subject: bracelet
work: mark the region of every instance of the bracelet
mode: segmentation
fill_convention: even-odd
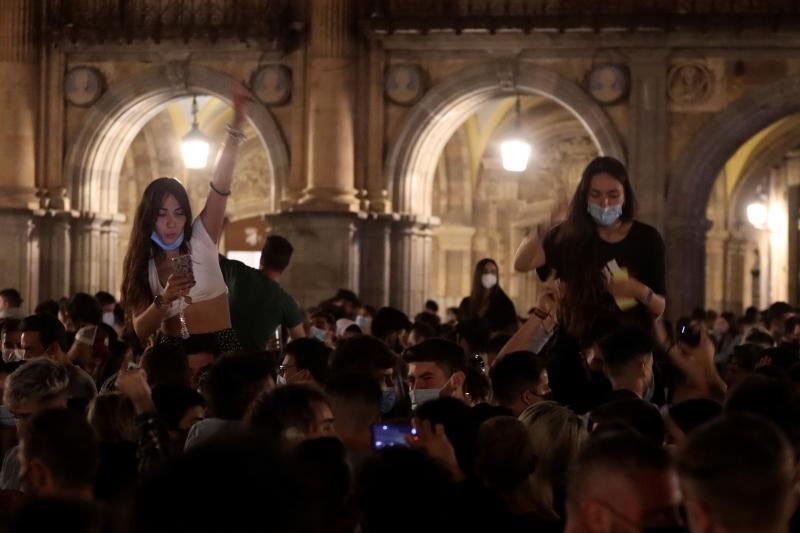
[[[212,191],[221,196],[226,197],[231,195],[231,191],[223,192],[219,190],[214,186],[213,182],[209,182],[209,185]]]
[[[164,310],[168,310],[171,304],[166,302],[161,294],[155,296],[153,303],[157,308],[163,311]]]
[[[243,142],[247,140],[247,138],[243,130],[233,127],[230,123],[226,125],[226,130],[229,136],[236,140],[238,145]]]
[[[544,320],[550,316],[550,314],[543,310],[535,306],[532,310],[532,314],[541,320]]]

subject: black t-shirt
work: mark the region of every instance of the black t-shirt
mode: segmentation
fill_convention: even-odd
[[[514,304],[502,289],[498,285],[491,290],[489,306],[483,315],[479,316],[475,316],[471,310],[471,297],[465,297],[459,305],[459,320],[476,319],[481,319],[486,321],[492,333],[501,332],[513,333],[517,327],[518,319]]]
[[[664,242],[659,232],[654,227],[634,220],[628,235],[619,242],[610,243],[596,236],[597,252],[601,261],[601,267],[613,260],[622,268],[627,270],[628,274],[653,290],[654,294],[665,295],[665,249]],[[539,276],[544,282],[554,270],[557,278],[563,275],[567,262],[580,260],[576,251],[569,248],[570,244],[558,239],[559,225],[548,233],[543,241],[546,263],[536,270]],[[650,312],[639,302],[632,309],[621,311],[609,293],[602,307],[597,310],[596,316],[610,315],[616,321],[622,324],[649,318]]]

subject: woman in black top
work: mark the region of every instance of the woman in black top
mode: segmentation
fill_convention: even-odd
[[[484,258],[477,263],[474,272],[471,293],[469,297],[463,299],[459,307],[459,321],[481,319],[486,321],[492,334],[499,332],[512,333],[517,329],[518,319],[513,302],[499,286],[499,270],[496,262],[490,258]]]
[[[637,323],[646,328],[651,327],[653,320],[665,311],[665,254],[663,241],[656,228],[635,220],[636,200],[625,167],[618,161],[609,157],[597,157],[587,165],[569,208],[567,219],[550,230],[541,241],[534,236],[523,241],[515,256],[515,268],[522,272],[536,269],[542,281],[553,275],[561,281],[564,300],[561,304],[562,324],[572,334],[579,337],[587,333],[597,319],[612,319],[622,324]]]
[[[526,238],[517,250],[514,266],[517,271],[526,272],[535,269],[542,280],[553,277],[559,280],[562,297],[559,320],[561,329],[553,347],[554,365],[571,367],[563,376],[565,387],[559,387],[559,371],[549,373],[554,395],[559,396],[558,389],[565,393],[561,400],[581,412],[591,405],[592,398],[575,398],[586,392],[575,391],[581,388],[579,372],[589,379],[585,363],[576,357],[580,350],[589,346],[616,327],[633,324],[651,331],[655,319],[664,313],[665,305],[665,249],[663,240],[656,229],[635,219],[636,199],[624,165],[611,157],[598,157],[591,161],[584,171],[564,222],[553,227],[541,238],[534,236]],[[584,391],[592,387],[586,382]]]

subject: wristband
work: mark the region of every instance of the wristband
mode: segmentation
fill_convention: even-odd
[[[213,182],[209,182],[209,185],[212,191],[221,196],[226,197],[231,195],[231,191],[223,192],[219,190],[214,186]]]
[[[161,296],[160,294],[155,296],[153,303],[157,308],[161,310],[168,310],[171,304],[165,301],[162,294]]]

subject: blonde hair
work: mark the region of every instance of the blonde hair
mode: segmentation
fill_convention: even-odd
[[[519,416],[519,420],[526,426],[538,462],[531,479],[534,497],[539,505],[555,514],[554,505],[554,489],[565,489],[568,471],[576,459],[579,452],[588,435],[583,420],[573,411],[555,402],[545,401],[530,406]]]
[[[90,405],[87,418],[99,442],[136,442],[137,436],[135,408],[131,400],[120,392],[111,392],[98,395]]]

